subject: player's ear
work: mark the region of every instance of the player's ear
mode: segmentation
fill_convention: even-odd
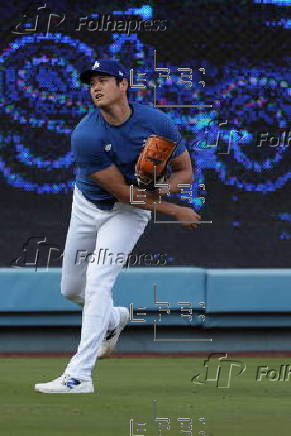
[[[126,90],[125,91],[125,93],[128,89],[129,85],[128,79],[124,78],[123,78],[121,83],[122,85],[122,89]]]

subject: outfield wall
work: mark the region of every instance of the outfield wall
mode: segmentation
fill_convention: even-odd
[[[128,306],[131,310],[130,326],[125,332],[119,346],[119,350],[124,352],[181,351],[220,351],[224,350],[253,351],[291,350],[291,269],[210,269],[182,267],[155,268],[124,268],[117,279],[113,291],[115,305]],[[0,351],[72,351],[78,343],[81,321],[81,310],[78,305],[65,299],[60,292],[61,269],[57,268],[43,269],[15,268],[1,268],[0,273],[1,298],[0,317]]]

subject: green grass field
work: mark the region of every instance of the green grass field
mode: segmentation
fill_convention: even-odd
[[[130,436],[129,423],[130,419],[134,419],[133,434],[149,436],[191,436],[183,431],[177,418],[192,418],[192,436],[199,436],[199,431],[204,431],[206,436],[291,436],[291,381],[256,381],[256,374],[258,365],[267,365],[271,368],[278,368],[291,360],[275,358],[245,358],[237,359],[246,363],[246,370],[244,374],[232,377],[230,388],[220,388],[210,381],[200,385],[191,383],[191,377],[203,370],[203,358],[158,358],[144,359],[138,358],[110,359],[99,361],[94,372],[95,394],[62,395],[37,393],[33,391],[34,383],[47,381],[58,376],[64,369],[67,359],[55,358],[44,359],[36,358],[1,358],[0,362],[1,368],[1,385],[0,432],[1,436],[63,436],[67,435],[74,436]],[[158,425],[154,420],[154,399],[158,417],[171,418],[170,429],[159,432]],[[202,416],[208,420],[204,425],[198,421]],[[147,423],[146,426],[138,428],[137,423]],[[148,431],[140,431],[144,427]]]

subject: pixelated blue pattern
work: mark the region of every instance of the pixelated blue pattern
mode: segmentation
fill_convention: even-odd
[[[262,4],[273,4],[279,6],[289,6],[291,5],[291,1],[289,0],[252,0],[255,2],[253,3]]]
[[[122,11],[113,11],[112,14],[115,15],[138,15],[142,17],[144,19],[150,19],[152,16],[152,7],[148,5],[145,5],[140,8],[130,8],[126,10]]]
[[[78,80],[80,67],[84,65],[90,63],[97,54],[88,46],[80,41],[61,34],[33,34],[18,38],[7,47],[0,56],[1,86],[0,108],[10,121],[13,134],[0,132],[1,145],[0,168],[7,182],[12,186],[39,193],[54,193],[69,192],[73,187],[73,180],[66,181],[72,175],[73,159],[70,149],[70,134],[80,118],[90,109],[86,92]],[[23,137],[23,127],[29,128]],[[79,68],[76,64],[76,58],[81,63]],[[31,172],[27,168],[38,170]],[[34,181],[28,180],[33,175]]]
[[[187,143],[188,149],[195,163],[195,180],[192,187],[192,204],[198,209],[204,207],[207,188],[199,186],[205,184],[205,171],[211,168],[225,185],[263,194],[274,192],[285,185],[291,179],[291,172],[283,160],[289,150],[290,134],[288,127],[288,101],[290,97],[289,72],[287,68],[262,63],[254,67],[239,67],[232,64],[224,65],[223,73],[206,61],[201,65],[194,58],[185,65],[158,64],[158,67],[169,68],[170,77],[160,75],[153,67],[154,47],[140,41],[138,34],[111,33],[111,42],[105,46],[100,45],[94,50],[80,40],[58,33],[44,35],[39,33],[17,38],[4,49],[0,56],[1,91],[0,104],[2,115],[7,118],[7,129],[0,133],[0,169],[8,184],[15,187],[41,194],[69,192],[74,184],[74,164],[70,148],[70,134],[77,123],[88,110],[92,110],[87,87],[79,82],[79,72],[92,63],[94,58],[105,57],[119,60],[134,70],[134,78],[139,73],[146,73],[146,89],[132,89],[133,100],[153,106],[153,92],[155,87],[158,105],[174,106],[166,108],[167,115],[176,123]],[[146,20],[154,15],[151,6],[144,5],[140,8],[133,8],[122,11],[112,11],[113,15],[135,14]],[[191,84],[183,83],[178,68],[192,66]],[[196,108],[179,109],[178,105],[194,105],[210,105],[201,111]],[[205,67],[205,88],[199,83],[204,77],[198,69]],[[215,85],[207,85],[207,76],[217,80]],[[269,2],[286,6],[289,2]],[[234,226],[240,226],[239,221],[233,221]],[[98,17],[98,13],[90,15],[93,19]],[[258,137],[258,125],[261,131]]]

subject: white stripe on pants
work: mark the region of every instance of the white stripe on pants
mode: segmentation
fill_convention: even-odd
[[[63,295],[69,299],[78,303],[83,306],[82,317],[81,340],[77,351],[68,364],[65,372],[76,378],[87,380],[91,378],[91,372],[95,364],[98,350],[107,330],[115,327],[119,321],[119,311],[113,307],[113,303],[111,290],[119,273],[124,265],[129,254],[142,234],[151,216],[151,211],[139,209],[129,204],[116,202],[112,211],[106,211],[99,209],[91,202],[86,199],[79,190],[75,187],[73,194],[72,210],[70,223],[67,235],[62,268],[61,291]]]

